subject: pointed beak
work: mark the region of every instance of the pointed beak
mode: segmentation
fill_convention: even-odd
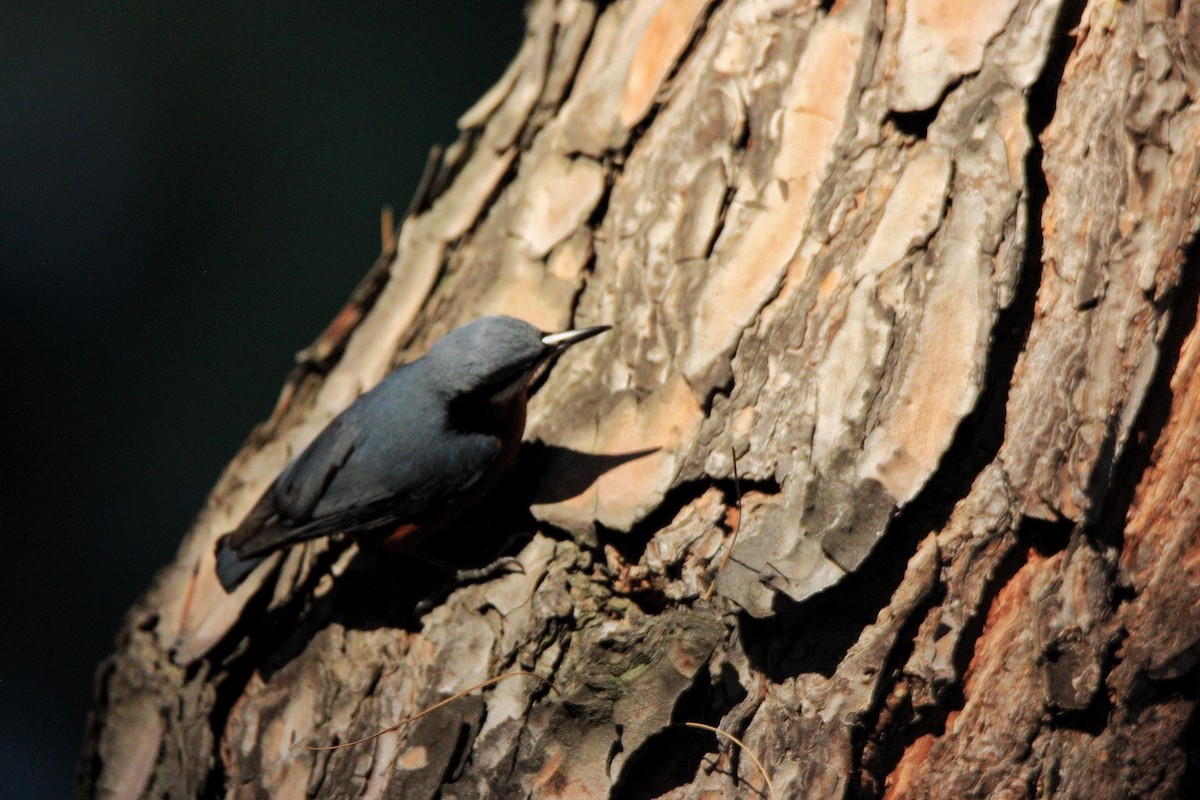
[[[600,325],[548,334],[542,336],[542,343],[547,347],[549,354],[558,353],[578,343],[611,329],[611,325]]]

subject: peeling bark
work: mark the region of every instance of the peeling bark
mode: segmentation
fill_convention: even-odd
[[[223,473],[176,557],[129,614],[113,655],[102,667],[81,770],[81,797],[747,797],[766,790],[752,758],[684,721],[709,723],[737,736],[765,763],[778,797],[1176,797],[1197,786],[1195,710],[1200,669],[1200,283],[1194,239],[1200,216],[1200,3],[1023,0],[971,5],[930,0],[781,2],[535,0],[524,45],[497,85],[460,118],[461,139],[436,156],[406,219],[340,315],[300,357],[275,409]],[[213,542],[239,520],[289,459],[356,396],[453,327],[483,313],[513,313],[547,329],[610,322],[613,333],[559,360],[531,400],[525,459],[497,496],[447,536],[451,555],[516,556],[524,570],[446,592],[423,564],[366,553],[338,538],[293,548],[227,596],[213,576]],[[514,677],[358,746],[324,752],[297,748],[357,740],[497,674],[531,670],[554,684]]]

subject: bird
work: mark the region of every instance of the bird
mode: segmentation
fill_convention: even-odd
[[[606,324],[547,334],[524,320],[498,315],[479,318],[447,333],[423,357],[397,368],[328,423],[311,444],[290,461],[237,528],[220,537],[215,544],[217,578],[226,592],[233,592],[259,564],[276,550],[336,532],[402,549],[443,528],[481,498],[514,463],[524,429],[529,386],[542,365],[566,349],[612,328]]]

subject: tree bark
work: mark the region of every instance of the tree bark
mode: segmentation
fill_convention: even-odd
[[[534,0],[522,49],[500,82],[460,119],[461,139],[437,157],[406,219],[344,311],[300,358],[276,408],[224,472],[171,565],[132,611],[102,670],[80,775],[81,795],[101,797],[766,797],[768,786],[746,749],[761,759],[776,797],[1175,797],[1198,787],[1196,708],[1200,655],[1200,340],[1194,236],[1200,216],[1200,2],[849,0],[828,3]],[[609,322],[616,330],[556,364],[531,400],[527,453],[510,484],[452,535],[450,547],[477,560],[514,553],[525,570],[444,592],[420,562],[392,560],[337,539],[291,549],[229,597],[215,584],[212,550],[297,450],[361,392],[451,328],[483,313],[512,313],[546,329]],[[547,678],[512,677],[358,746],[315,752],[296,747],[357,740],[487,679],[517,669]],[[713,724],[745,743],[688,726]]]

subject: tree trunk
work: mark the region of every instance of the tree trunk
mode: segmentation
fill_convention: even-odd
[[[535,0],[524,45],[502,80],[460,119],[462,138],[437,158],[403,225],[341,315],[303,354],[274,411],[225,471],[172,564],[129,615],[113,656],[103,665],[80,778],[82,795],[105,797],[779,797],[1173,797],[1197,788],[1196,706],[1200,655],[1200,338],[1194,237],[1200,190],[1200,1],[771,2]],[[451,328],[483,313],[511,313],[547,329],[609,321],[615,331],[562,357],[532,399],[525,457],[509,485],[451,535],[449,547],[479,561],[515,553],[525,570],[444,592],[422,562],[387,558],[338,539],[293,548],[228,597],[213,578],[213,541],[236,524],[290,457],[361,392]],[[357,740],[489,678],[518,669],[547,678],[511,677],[362,744],[323,752],[299,748]],[[688,726],[712,724],[744,743]]]

